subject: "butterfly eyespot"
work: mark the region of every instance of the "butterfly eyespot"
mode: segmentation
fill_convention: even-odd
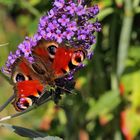
[[[28,107],[32,106],[33,103],[31,98],[27,97],[22,97],[24,98],[19,98],[17,102],[15,103],[17,110],[18,110],[22,111],[27,109]]]
[[[84,52],[82,51],[76,51],[72,56],[72,60],[71,61],[73,65],[77,66],[83,61],[85,56],[84,57]]]
[[[21,73],[16,73],[13,78],[14,83],[21,82],[22,81],[29,80],[29,78]]]
[[[50,45],[49,47],[48,45],[48,50],[50,58],[52,58],[53,59],[55,55],[57,48],[58,47],[54,45]]]

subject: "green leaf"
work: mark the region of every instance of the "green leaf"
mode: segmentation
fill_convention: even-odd
[[[42,1],[40,0],[30,0],[30,2],[29,0],[30,4],[34,6],[40,3]]]
[[[128,94],[129,100],[130,102],[131,100],[132,106],[137,107],[139,107],[140,105],[139,98],[140,100],[140,93],[139,95],[140,91],[140,85],[139,87],[140,79],[140,75],[139,71],[136,71],[130,74],[127,74],[123,76],[121,81],[122,81],[123,84],[125,89],[126,97]],[[130,93],[131,91],[131,95]]]
[[[99,21],[103,20],[103,19],[114,12],[114,9],[110,7],[108,8],[106,8],[101,11],[98,16]]]
[[[131,58],[140,60],[140,54],[139,56],[140,48],[139,46],[131,46],[131,48],[129,48],[128,57]]]
[[[32,35],[36,32],[38,24],[38,20],[39,20],[37,17],[36,19],[29,23],[27,29],[30,35]]]
[[[46,136],[38,132],[25,128],[17,126],[9,125],[11,124],[0,123],[0,127],[4,127],[10,130],[11,131],[12,131],[17,134],[23,137],[34,138],[38,138],[38,137],[42,138]]]
[[[17,134],[20,136],[24,137],[33,138],[33,140],[63,140],[61,138],[54,136],[46,136],[43,134],[33,130],[17,126],[9,125],[11,124],[0,123],[0,127],[4,127]]]
[[[118,7],[119,6],[123,6],[123,4],[124,0],[115,0],[115,1]]]
[[[107,113],[114,109],[115,108],[117,107],[120,102],[120,100],[119,95],[117,91],[109,91],[107,92],[99,98],[99,100],[95,102],[96,101],[93,101],[93,105],[91,105],[89,110],[86,116],[86,117],[88,120],[93,119],[97,116],[101,114]]]
[[[65,125],[67,122],[67,120],[66,115],[64,110],[60,110],[58,113],[58,117],[60,121],[60,123]]]
[[[0,0],[0,4],[1,4],[11,7],[16,3],[18,2],[15,0]]]
[[[27,1],[24,1],[20,0],[20,6],[23,8],[25,8],[29,10],[34,16],[39,17],[41,16],[39,11],[34,7]]]

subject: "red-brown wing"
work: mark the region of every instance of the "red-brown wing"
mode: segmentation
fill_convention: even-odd
[[[49,76],[53,78],[51,79],[54,80],[56,78],[62,77],[67,73],[68,73],[73,69],[81,64],[85,57],[87,52],[86,53],[82,47],[76,48],[70,48],[63,44],[59,44],[55,42],[48,42],[44,40],[42,40],[35,48],[33,51],[33,56],[35,56],[40,59],[40,60],[43,64],[46,70],[46,73],[49,73]]]
[[[35,80],[30,80],[26,81],[18,82],[16,85],[17,90],[18,90],[17,94],[18,98],[32,96],[39,97],[40,95],[40,93],[42,93],[44,86],[39,82],[41,81]]]
[[[75,68],[79,66],[80,66],[84,59],[86,55],[86,54],[85,50],[84,52],[82,48],[77,49],[64,47],[59,47],[56,52],[55,57],[53,63],[53,68],[55,72],[56,77],[62,76],[68,73]]]

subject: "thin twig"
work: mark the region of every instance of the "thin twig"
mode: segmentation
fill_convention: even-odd
[[[14,94],[10,97],[9,98],[1,107],[0,105],[0,113],[11,101],[15,98],[15,94]]]
[[[129,46],[131,34],[132,27],[134,14],[133,12],[132,1],[130,0],[126,0],[124,1],[125,3],[125,12],[121,32],[119,44],[118,55],[117,69],[117,73],[118,79],[119,79],[123,72],[125,68],[125,64],[127,56],[127,54]]]
[[[0,47],[5,46],[10,44],[8,43],[3,43],[5,44],[0,44]]]

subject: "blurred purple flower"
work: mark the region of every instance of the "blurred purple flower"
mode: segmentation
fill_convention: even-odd
[[[20,50],[16,50],[15,55],[18,57],[22,56],[21,55],[21,51]]]
[[[57,30],[55,35],[54,36],[56,40],[58,43],[62,43],[63,37],[63,35],[60,30]]]
[[[44,16],[40,18],[40,22],[39,23],[41,27],[45,27],[46,23],[46,19],[45,21],[46,16],[45,18]]]
[[[63,0],[55,0],[54,5],[55,6],[60,9],[63,8],[63,7],[65,3],[65,1]]]
[[[33,38],[30,38],[31,47],[33,47],[37,45],[37,41]]]
[[[94,6],[89,8],[89,13],[90,13],[92,14],[89,14],[93,16],[94,14],[94,16],[98,14],[99,13],[99,9],[98,5],[94,5]]]
[[[19,43],[18,49],[21,50],[25,47],[22,43],[20,45]]]
[[[77,8],[76,12],[78,16],[80,16],[86,13],[84,7],[81,5],[80,4]]]
[[[94,53],[93,52],[89,52],[91,53],[88,53],[87,58],[90,59],[93,57]]]
[[[11,52],[10,53],[8,57],[8,63],[5,65],[9,66],[12,65],[15,61],[17,57],[16,56],[16,55]]]
[[[92,24],[88,22],[87,22],[84,24],[85,28],[85,29],[87,32],[88,33],[93,31],[93,24]]]
[[[47,28],[46,31],[46,38],[51,39],[54,37],[54,31],[49,28]]]
[[[62,15],[62,17],[58,19],[58,22],[61,23],[62,26],[66,26],[66,24],[70,21],[69,17],[68,19],[66,15]]]
[[[37,33],[33,36],[33,40],[37,41],[36,42],[40,40],[41,40],[42,36],[38,33]]]
[[[51,21],[53,22],[48,23],[48,28],[50,28],[52,30],[57,29],[58,26],[59,28],[59,25],[57,21],[55,20]]]
[[[74,32],[70,30],[68,30],[64,32],[63,35],[69,40],[74,36]]]
[[[41,29],[40,34],[43,38],[46,38],[46,32],[43,30],[42,31]]]
[[[74,21],[69,22],[67,23],[67,27],[69,30],[76,31],[77,29],[77,23]]]
[[[25,58],[31,63],[35,62],[34,61],[33,57],[29,56]]]
[[[74,14],[75,11],[76,13],[77,8],[75,3],[71,3],[70,5],[66,7],[66,11],[67,9],[70,14]]]
[[[48,13],[48,18],[52,18],[55,14],[55,13],[52,8]]]
[[[93,25],[94,31],[99,32],[101,31],[101,25],[97,20]]]
[[[86,33],[88,33],[84,30],[78,30],[78,40],[85,40],[86,38]]]

